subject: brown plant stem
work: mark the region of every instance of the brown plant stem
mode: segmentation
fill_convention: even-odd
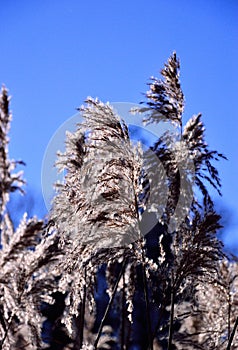
[[[238,318],[237,316],[236,321],[233,328],[231,335],[229,339],[228,345],[226,350],[231,350],[231,347],[232,343],[236,330],[238,326]]]
[[[230,338],[231,332],[231,305],[232,307],[231,302],[230,287],[230,286],[229,284],[228,299],[228,339]]]
[[[80,309],[79,326],[79,331],[77,335],[75,345],[73,349],[74,350],[79,350],[82,348],[83,342],[84,329],[85,319],[85,314],[86,296],[86,266],[84,269],[84,273],[85,283],[83,289],[83,299],[81,303]]]
[[[127,327],[127,335],[126,339],[125,348],[126,350],[129,349],[129,345],[131,336],[131,330],[132,326],[130,321]]]
[[[105,312],[100,324],[96,339],[95,340],[94,345],[94,349],[97,349],[97,347],[102,331],[106,318],[108,315],[109,311],[114,299],[118,286],[119,283],[124,271],[127,261],[127,259],[124,259],[121,269],[114,287],[112,293],[112,294],[107,305]]]
[[[154,329],[154,331],[152,335],[153,339],[155,338],[158,331],[160,327],[161,321],[164,315],[165,309],[165,301],[162,305],[160,315],[159,313],[158,319],[156,325]]]
[[[125,348],[125,317],[126,317],[125,312],[125,306],[126,302],[125,293],[125,273],[123,273],[123,282],[122,299],[122,307],[121,330],[121,350],[124,350]]]
[[[170,319],[169,330],[168,345],[167,350],[171,350],[172,348],[173,331],[174,321],[174,308],[175,298],[175,294],[174,287],[172,287],[171,296],[171,302]]]
[[[148,331],[148,335],[149,349],[152,350],[153,350],[153,340],[151,324],[150,317],[149,304],[148,287],[146,274],[145,267],[145,259],[144,248],[142,245],[142,240],[141,242],[142,236],[141,238],[141,233],[139,230],[139,236],[141,252],[142,262],[142,266],[143,284],[144,292],[146,308],[146,314]],[[135,203],[136,213],[138,221],[139,223],[139,213],[138,202],[135,194]]]
[[[142,266],[143,282],[144,292],[146,308],[146,314],[148,331],[148,335],[149,349],[152,350],[153,350],[153,341],[151,325],[150,314],[149,305],[148,286],[146,274],[145,267],[145,259],[143,247],[141,248],[142,258]]]

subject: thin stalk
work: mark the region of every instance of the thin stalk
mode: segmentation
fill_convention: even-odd
[[[94,349],[97,349],[97,347],[102,331],[105,321],[108,315],[109,311],[114,299],[118,286],[119,283],[124,271],[126,264],[126,258],[123,262],[120,273],[119,274],[115,285],[113,289],[112,294],[110,298],[106,309],[103,317],[100,324],[96,339],[94,343]]]
[[[143,284],[145,300],[146,308],[146,318],[147,320],[148,334],[149,350],[153,350],[153,340],[151,324],[149,306],[148,286],[145,268],[145,261],[144,248],[141,242],[141,246],[142,266]],[[137,199],[135,194],[135,196],[134,201],[135,199],[135,205],[136,213],[138,221],[139,223],[139,211]],[[140,229],[139,231],[139,239],[140,241],[142,237],[141,236]]]
[[[172,343],[174,327],[174,310],[175,296],[175,292],[173,287],[172,286],[171,297],[171,302],[170,319],[169,330],[168,345],[167,350],[171,350],[172,348]]]
[[[149,305],[148,286],[146,274],[145,267],[145,259],[143,247],[141,248],[142,256],[142,266],[143,282],[144,292],[146,308],[146,315],[148,330],[148,335],[149,349],[152,350],[153,350],[153,341],[151,325],[150,314]]]
[[[154,331],[152,335],[153,339],[155,338],[158,331],[160,327],[161,321],[164,315],[165,309],[166,301],[164,301],[162,304],[161,311],[158,318],[156,325],[154,329]],[[168,299],[164,299],[166,300]]]
[[[233,328],[231,335],[229,339],[228,345],[226,350],[231,350],[231,347],[232,343],[236,330],[238,326],[238,318],[237,316],[236,321]]]
[[[231,332],[231,298],[230,291],[230,287],[229,285],[228,298],[228,339],[230,338]]]
[[[79,330],[78,334],[76,338],[75,345],[73,349],[74,350],[79,350],[82,348],[83,342],[84,330],[85,318],[85,314],[86,296],[86,268],[85,266],[84,275],[85,283],[83,289],[83,299],[81,303],[80,311],[79,324]]]
[[[127,329],[127,334],[125,348],[126,350],[129,349],[130,339],[131,335],[131,331],[132,325],[131,327],[131,322],[129,322]]]
[[[126,303],[125,292],[125,273],[123,273],[123,282],[122,299],[122,310],[121,327],[121,350],[124,350],[125,348],[125,307]]]

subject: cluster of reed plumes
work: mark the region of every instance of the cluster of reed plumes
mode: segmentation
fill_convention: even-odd
[[[1,206],[0,297],[0,349],[154,349],[235,349],[238,345],[238,337],[236,333],[238,310],[237,288],[238,274],[237,260],[230,261],[224,254],[222,243],[217,237],[217,231],[221,228],[220,217],[216,212],[209,190],[210,185],[220,193],[221,182],[213,161],[225,157],[207,147],[204,134],[205,129],[200,114],[193,117],[183,126],[184,98],[179,79],[179,61],[174,52],[161,72],[163,79],[151,78],[145,102],[138,110],[145,123],[171,122],[173,126],[148,149],[144,150],[140,143],[133,143],[127,125],[109,104],[105,104],[96,99],[89,98],[80,110],[85,122],[78,124],[75,132],[67,134],[65,152],[58,155],[57,168],[65,174],[63,183],[56,184],[56,193],[47,222],[24,216],[18,227],[14,228],[7,206],[10,193],[22,189],[22,175],[13,173],[17,163],[8,159],[8,134],[11,117],[9,111],[9,100],[6,88],[2,89],[0,105],[0,169],[1,183],[0,202]],[[44,310],[57,304],[56,295],[61,295],[63,300],[57,317],[51,325],[48,343],[43,341],[42,327],[46,314]],[[145,229],[152,223],[149,233]]]

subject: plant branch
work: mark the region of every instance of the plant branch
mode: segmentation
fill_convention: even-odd
[[[148,330],[148,334],[149,348],[151,350],[153,350],[153,340],[152,333],[150,316],[149,303],[148,286],[146,274],[145,267],[145,259],[143,247],[141,247],[142,259],[142,266],[143,282],[144,292],[146,308],[146,314]]]
[[[120,273],[119,274],[117,280],[113,289],[112,294],[110,298],[107,306],[103,317],[100,324],[96,339],[94,343],[94,349],[97,349],[97,347],[102,331],[104,324],[109,312],[110,308],[112,304],[117,291],[118,285],[123,274],[127,261],[127,259],[126,258],[123,262]]]
[[[79,326],[79,330],[76,339],[75,345],[73,349],[75,350],[79,350],[82,348],[83,342],[84,329],[85,319],[85,314],[86,296],[86,267],[84,267],[84,275],[85,283],[83,289],[83,299],[81,303],[80,309]]]
[[[123,281],[122,298],[122,313],[121,318],[122,316],[121,323],[121,350],[123,350],[125,349],[124,345],[125,341],[125,309],[126,305],[125,290],[125,273],[123,272]]]
[[[175,296],[175,292],[174,287],[172,287],[171,296],[171,303],[170,318],[169,333],[168,344],[168,348],[166,349],[171,350],[172,348],[173,331],[174,319],[174,310]]]
[[[236,330],[238,326],[238,318],[237,316],[235,324],[232,331],[231,335],[229,339],[228,345],[226,350],[230,350],[231,348],[232,343]]]

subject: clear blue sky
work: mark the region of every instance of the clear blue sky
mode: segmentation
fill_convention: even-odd
[[[185,121],[194,113],[202,112],[207,131],[207,140],[211,148],[219,150],[227,155],[229,162],[224,161],[218,166],[223,184],[223,199],[214,198],[225,213],[227,224],[228,245],[238,241],[238,207],[237,203],[238,185],[238,166],[237,162],[238,140],[238,114],[236,105],[238,98],[238,0],[202,0],[193,1],[181,0],[119,1],[41,0],[1,1],[0,14],[1,51],[0,56],[0,82],[7,86],[12,97],[13,122],[11,134],[12,139],[10,149],[11,157],[24,159],[27,164],[25,175],[30,187],[40,198],[41,188],[41,164],[45,149],[52,135],[61,124],[75,113],[75,108],[81,105],[88,95],[99,98],[104,101],[140,102],[144,97],[140,94],[147,90],[146,82],[151,75],[157,75],[172,51],[176,50],[181,62],[181,80],[186,99]]]

